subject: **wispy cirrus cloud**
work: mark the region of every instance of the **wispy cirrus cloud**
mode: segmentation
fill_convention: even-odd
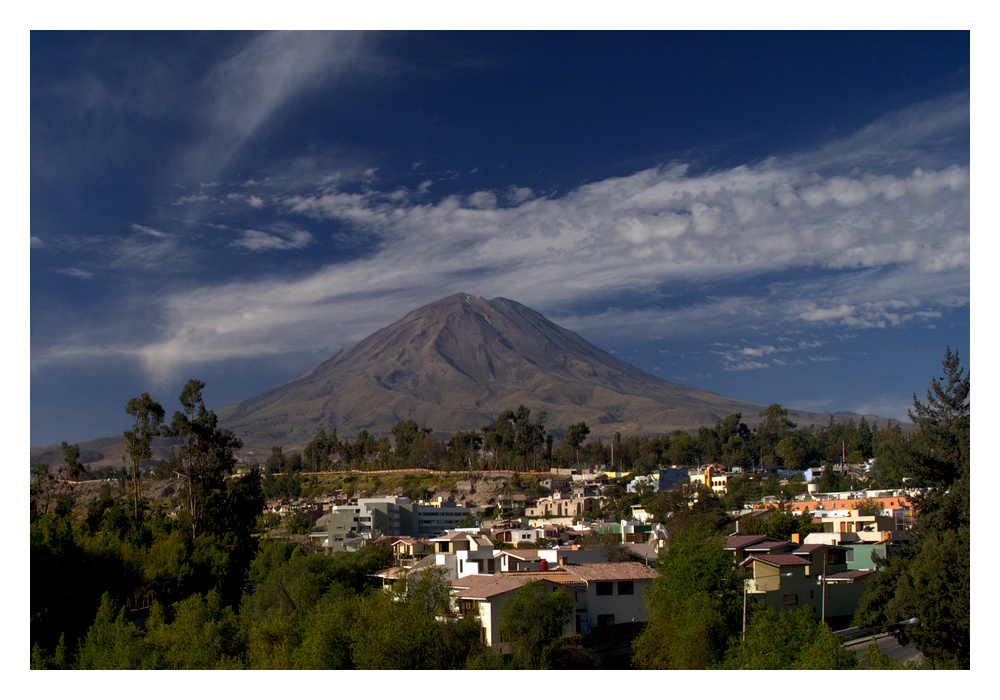
[[[359,168],[353,178],[330,175],[278,189],[266,183],[246,181],[227,195],[281,222],[303,217],[366,242],[367,254],[296,275],[204,285],[162,297],[162,335],[145,343],[138,352],[149,367],[168,372],[194,362],[285,353],[304,347],[343,346],[396,319],[401,312],[456,291],[510,297],[551,314],[554,320],[595,339],[621,332],[666,336],[765,328],[775,336],[800,328],[845,329],[888,327],[931,320],[944,309],[969,303],[969,169],[967,160],[942,161],[936,170],[905,137],[948,144],[948,134],[963,125],[958,107],[946,119],[936,118],[933,104],[885,119],[880,124],[817,150],[699,174],[684,164],[671,164],[580,186],[559,195],[542,195],[517,185],[434,198],[430,179],[410,188],[377,189],[376,171]],[[719,354],[721,368],[744,372],[787,361],[826,361],[828,357],[807,354],[819,345],[774,343],[731,348]],[[263,227],[245,228],[231,247],[253,252],[303,249],[319,240],[303,228]],[[655,305],[631,308],[606,301],[624,293],[655,299]],[[872,159],[870,152],[885,153],[888,126],[895,128],[890,158]],[[247,121],[246,135],[265,121],[265,108]],[[734,282],[754,279],[753,289],[734,292]]]
[[[334,80],[349,69],[362,67],[368,59],[362,51],[367,37],[363,32],[268,32],[253,37],[238,52],[215,66],[203,80],[202,87],[211,96],[200,112],[205,124],[204,138],[185,155],[187,170],[211,176],[227,167],[246,142],[268,125],[289,101],[307,89],[313,89],[327,81]]]
[[[293,227],[274,224],[269,232],[254,230],[245,230],[239,238],[229,244],[252,252],[291,250],[299,250],[309,246],[314,242],[314,237],[307,231]]]

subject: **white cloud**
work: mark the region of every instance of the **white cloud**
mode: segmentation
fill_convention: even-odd
[[[251,229],[243,231],[241,237],[234,241],[230,245],[255,252],[274,250],[298,250],[311,245],[314,241],[313,235],[304,230],[298,229],[283,230],[279,232],[271,233]]]
[[[220,172],[240,150],[246,142],[268,124],[289,100],[322,81],[334,79],[350,66],[357,66],[365,36],[362,32],[328,32],[290,31],[262,33],[254,37],[237,53],[217,65],[205,79],[203,88],[211,96],[204,117],[208,128],[206,138],[187,154],[187,167],[200,175]]]
[[[93,277],[93,272],[76,268],[65,268],[56,270],[57,273],[80,279],[88,279]]]
[[[429,203],[430,179],[413,189],[343,191],[337,178],[269,200],[278,210],[322,220],[373,243],[368,255],[293,278],[208,285],[164,298],[163,337],[148,343],[142,352],[152,365],[178,366],[196,360],[277,353],[355,341],[416,306],[457,291],[512,298],[542,311],[584,307],[589,300],[613,298],[617,293],[662,295],[664,290],[708,289],[692,301],[663,303],[661,308],[608,309],[606,303],[552,318],[593,339],[618,332],[670,336],[765,327],[784,335],[801,328],[851,329],[895,326],[929,320],[943,309],[969,303],[969,166],[961,161],[914,168],[906,133],[923,144],[937,133],[898,116],[884,123],[894,125],[894,171],[867,156],[873,140],[886,134],[885,124],[817,151],[701,174],[677,163],[588,184],[559,196],[539,197],[525,187],[457,194]],[[245,231],[232,245],[253,251],[302,249],[314,241],[306,231],[260,227]],[[731,371],[750,370],[814,347],[789,344],[732,348],[722,362]],[[927,109],[907,112],[952,128],[955,118],[940,120]],[[236,114],[238,104],[255,114],[248,127],[261,124],[265,115],[238,101],[227,110]],[[753,291],[732,291],[751,277],[758,281]],[[273,101],[289,92],[272,84]],[[264,72],[272,81],[283,72],[276,69]],[[246,68],[241,81],[260,72]]]

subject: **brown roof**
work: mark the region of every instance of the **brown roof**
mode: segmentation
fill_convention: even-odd
[[[846,551],[846,548],[840,546],[820,543],[811,543],[813,544],[800,545],[792,554],[810,554],[821,549],[840,550]]]
[[[509,555],[522,560],[535,559],[539,559],[539,549],[512,549],[510,550],[499,550],[501,555]]]
[[[472,575],[458,579],[452,583],[455,596],[459,598],[485,600],[517,589],[531,581],[538,580],[545,580],[556,585],[572,585],[572,581],[565,577],[561,581],[558,575],[550,575],[554,572],[526,572],[520,575],[497,574],[493,575]]]
[[[740,564],[743,565],[752,560],[756,560],[779,567],[786,566],[797,566],[810,565],[813,563],[809,560],[792,554],[781,554],[773,555],[763,554],[761,555],[753,555],[749,557]]]
[[[748,552],[755,551],[769,551],[784,547],[793,548],[797,546],[793,543],[781,540],[768,540],[748,546],[744,550]]]
[[[563,569],[584,581],[644,580],[655,579],[658,575],[655,569],[638,562],[612,562],[608,563],[595,563],[563,564]]]
[[[723,549],[729,550],[742,549],[759,542],[768,541],[780,542],[781,540],[764,535],[728,535]]]
[[[851,581],[866,577],[876,572],[872,569],[861,569],[859,570],[849,570],[834,574],[827,575],[827,580],[838,580]]]

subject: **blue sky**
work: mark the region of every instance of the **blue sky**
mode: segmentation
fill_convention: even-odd
[[[127,399],[148,390],[172,414],[183,383],[192,376],[206,381],[205,402],[216,410],[287,380],[425,303],[458,292],[514,299],[658,377],[746,400],[816,411],[852,410],[903,419],[914,393],[922,396],[948,345],[970,356],[970,49],[968,32],[415,32],[372,33],[32,32],[30,43],[30,325],[31,445],[77,442],[122,432]]]

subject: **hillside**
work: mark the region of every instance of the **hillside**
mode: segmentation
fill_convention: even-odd
[[[547,426],[558,435],[572,422],[586,421],[593,437],[609,437],[617,431],[626,434],[662,434],[711,424],[737,411],[751,427],[764,407],[660,379],[618,359],[521,304],[502,298],[490,300],[459,293],[418,309],[289,382],[219,411],[220,421],[259,449],[278,443],[291,450],[305,445],[321,429],[335,429],[341,437],[354,437],[362,428],[376,435],[388,434],[395,422],[411,418],[440,435],[482,427],[505,409],[524,405],[534,413],[547,412]],[[799,424],[826,424],[829,415],[790,411],[790,417]]]
[[[476,430],[493,421],[503,410],[524,405],[536,416],[546,411],[546,427],[559,439],[570,424],[585,421],[591,429],[591,438],[609,438],[616,432],[652,436],[711,425],[737,411],[752,429],[765,407],[663,380],[618,359],[521,304],[504,298],[489,299],[458,293],[415,310],[294,379],[248,399],[217,411],[221,424],[233,430],[245,443],[244,453],[268,454],[271,446],[280,444],[287,451],[300,450],[322,429],[352,440],[364,429],[377,436],[388,435],[397,421],[412,419],[441,439],[461,430]],[[120,466],[125,444],[120,436],[80,443],[83,462],[97,466]],[[802,426],[827,424],[832,416],[787,409],[791,420]],[[58,445],[31,449],[31,462],[61,463],[62,457]],[[160,440],[158,457],[169,455],[169,441]],[[855,414],[835,414],[834,420],[859,419]],[[870,423],[885,426],[886,420],[866,415]]]

